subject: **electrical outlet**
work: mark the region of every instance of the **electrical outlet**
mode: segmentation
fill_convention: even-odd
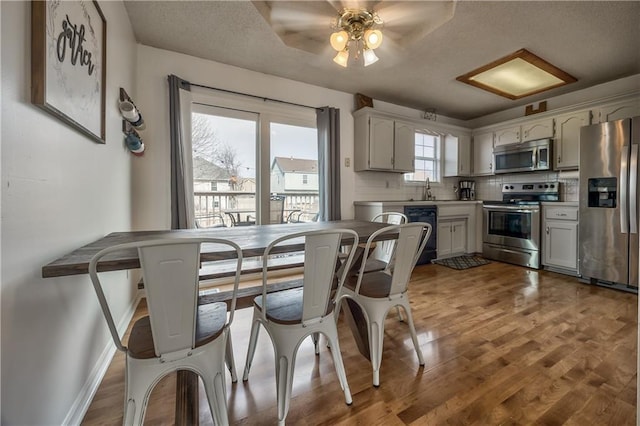
[[[390,184],[388,180],[386,180],[385,183],[385,188],[387,188],[387,190],[390,186]]]
[[[346,157],[344,161],[345,167],[348,167],[346,168],[350,167],[350,158],[348,157]]]

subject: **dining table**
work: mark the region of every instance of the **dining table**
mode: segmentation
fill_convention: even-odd
[[[202,237],[226,238],[238,244],[242,250],[243,258],[256,257],[261,256],[268,244],[280,237],[294,233],[319,230],[329,230],[343,228],[351,229],[357,232],[359,241],[343,241],[347,245],[364,243],[376,231],[387,225],[382,223],[357,220],[337,220],[329,221],[262,225],[222,228],[210,228],[114,232],[78,248],[47,264],[42,267],[42,278],[48,278],[88,274],[90,261],[94,255],[104,248],[125,243],[159,239]],[[195,425],[199,423],[198,390],[198,376],[189,371],[179,371],[177,376],[175,425]],[[347,298],[343,311],[354,336],[359,352],[368,359],[369,355],[368,333],[363,313],[357,304]],[[127,270],[140,268],[140,264],[136,250],[114,252],[96,265],[99,272]],[[219,245],[210,245],[204,244],[201,253],[201,263],[235,258],[235,251]],[[293,240],[289,243],[278,247],[280,253],[304,251],[304,244],[302,240]],[[380,240],[394,238],[393,233],[380,235]]]

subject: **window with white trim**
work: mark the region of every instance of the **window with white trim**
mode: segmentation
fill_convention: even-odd
[[[406,182],[425,182],[427,178],[432,182],[440,182],[441,178],[440,162],[441,142],[442,138],[440,134],[424,130],[416,130],[415,135],[415,172],[403,174]]]

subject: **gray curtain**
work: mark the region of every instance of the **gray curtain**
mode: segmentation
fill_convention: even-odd
[[[174,75],[168,77],[169,86],[170,118],[170,139],[171,147],[170,152],[171,174],[171,229],[184,229],[193,228],[195,224],[193,205],[192,171],[190,166],[191,160],[190,122],[184,122],[190,119],[190,105],[185,105],[185,99],[190,99],[190,84]]]
[[[317,120],[318,148],[319,190],[320,195],[319,200],[319,220],[323,221],[330,220],[341,220],[340,167],[340,109],[329,107],[325,107],[316,109]]]

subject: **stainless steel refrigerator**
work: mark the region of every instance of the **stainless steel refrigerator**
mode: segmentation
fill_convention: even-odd
[[[582,278],[597,284],[603,284],[623,289],[638,290],[638,259],[639,249],[638,226],[639,217],[638,210],[638,169],[640,134],[640,117],[631,118],[582,127],[580,137],[580,164],[579,175],[580,181],[579,204],[579,267]]]

